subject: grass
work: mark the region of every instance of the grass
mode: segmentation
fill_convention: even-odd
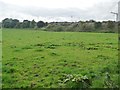
[[[92,82],[91,88],[100,88],[107,87],[104,83],[106,75],[108,72],[110,76],[112,81],[115,85],[113,86],[117,86],[118,82],[117,83],[118,73],[118,34],[114,33],[98,33],[76,32],[49,32],[33,30],[26,30],[4,29],[2,34],[3,38],[3,45],[2,49],[3,49],[2,67],[3,71],[1,72],[3,73],[2,78],[2,84],[3,88],[40,88],[58,88],[62,87],[63,88],[68,87],[67,83],[61,83],[59,82],[65,73],[66,74],[72,74],[70,75],[77,74],[86,75]]]

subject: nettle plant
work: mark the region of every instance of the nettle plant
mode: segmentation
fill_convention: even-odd
[[[60,78],[60,85],[64,86],[66,88],[89,88],[92,84],[91,80],[85,75],[86,76],[84,76],[80,74],[75,75],[77,74],[72,75],[70,74],[65,74],[65,76],[64,74],[62,78]]]

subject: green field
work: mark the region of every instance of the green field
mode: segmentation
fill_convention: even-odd
[[[76,82],[68,80],[68,83],[63,81],[70,77],[68,77],[66,79],[65,75],[70,75],[77,76],[81,75],[81,77],[87,77],[91,82],[90,88],[116,87],[117,87],[118,83],[118,34],[114,33],[98,33],[76,32],[48,32],[36,30],[20,30],[10,29],[6,29],[2,31],[2,39],[3,37],[2,46],[2,79],[2,84],[3,88],[57,88],[61,88],[59,87],[66,88],[71,88],[76,86],[76,84],[79,86]],[[108,82],[108,85],[105,84],[105,82]],[[107,77],[108,73],[110,77]]]

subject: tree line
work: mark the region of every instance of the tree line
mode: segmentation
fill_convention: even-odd
[[[90,21],[86,21],[72,22],[54,22],[50,23],[47,27],[48,29],[45,30],[50,31],[65,31],[80,32],[106,32],[107,33],[108,32],[113,33],[118,32],[118,22],[112,21],[103,21],[101,22],[97,21],[99,22],[92,20],[88,20]]]
[[[36,22],[35,21],[35,20],[30,21],[28,20],[23,20],[23,22],[20,22],[18,19],[6,18],[3,20],[2,21],[2,26],[5,28],[40,28],[46,26],[47,26],[47,22],[40,21]]]
[[[59,31],[57,32],[64,31],[69,31],[84,32],[118,32],[118,22],[112,21],[103,21],[101,22],[97,21],[99,22],[92,20],[87,21],[71,22],[49,22],[51,23],[40,21],[36,22],[35,20],[30,21],[28,20],[23,20],[23,22],[20,22],[18,19],[6,18],[3,20],[2,21],[2,26],[5,28],[33,28],[38,29],[36,28],[41,28],[45,27],[46,29],[44,30],[49,31]]]

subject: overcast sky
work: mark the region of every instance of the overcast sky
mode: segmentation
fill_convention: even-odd
[[[38,21],[41,20],[50,22],[53,21],[71,21],[88,20],[92,19],[95,20],[115,20],[115,15],[114,15],[110,13],[111,11],[116,12],[117,12],[117,8],[118,6],[117,4],[119,0],[0,0],[0,21],[4,19],[5,18],[13,18],[21,20],[21,21],[25,19]]]

